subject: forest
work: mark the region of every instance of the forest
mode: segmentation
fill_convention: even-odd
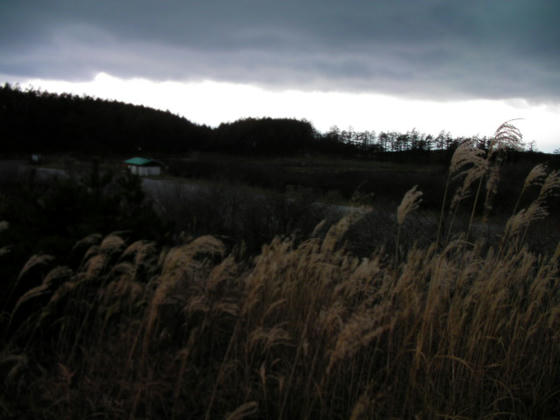
[[[480,149],[487,149],[489,137],[455,138],[443,131],[436,135],[421,133],[413,129],[407,133],[341,130],[335,127],[325,134],[318,133],[309,122],[292,119],[250,118],[223,124],[215,128],[195,124],[174,114],[149,108],[84,96],[57,94],[31,89],[24,90],[6,83],[0,89],[0,122],[3,140],[2,154],[25,153],[76,153],[106,155],[126,155],[140,151],[159,154],[181,154],[198,151],[255,156],[292,156],[306,154],[323,154],[341,157],[374,158],[384,154],[386,159],[416,160],[426,158],[427,152],[432,151],[431,158],[443,163],[449,160],[450,154],[458,145],[466,140],[473,140]],[[521,144],[519,150],[531,150],[531,146]],[[543,158],[539,156],[531,159],[535,161]]]

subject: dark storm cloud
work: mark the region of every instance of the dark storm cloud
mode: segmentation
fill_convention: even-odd
[[[264,84],[275,87],[372,91],[415,96],[448,98],[467,97],[523,97],[533,100],[558,100],[560,96],[560,26],[556,23],[560,13],[560,2],[555,0],[423,0],[358,1],[322,0],[300,1],[294,0],[273,1],[261,0],[149,1],[145,0],[39,1],[3,0],[0,5],[0,73],[16,76],[68,79],[85,79],[101,71],[124,77],[143,77],[159,80],[172,79],[189,80],[206,78]]]

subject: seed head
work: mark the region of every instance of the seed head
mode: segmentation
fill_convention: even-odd
[[[480,166],[484,154],[483,150],[479,149],[475,147],[473,141],[467,140],[459,145],[455,151],[452,157],[449,169],[450,175],[459,174],[464,166],[471,164],[475,166]]]
[[[417,185],[416,185],[406,192],[397,210],[397,220],[399,225],[402,225],[407,215],[411,212],[417,209],[421,201],[421,197],[423,194],[421,191],[417,190]]]
[[[560,190],[560,171],[556,170],[550,173],[545,179],[542,185],[539,195],[537,199],[540,203],[544,201],[550,197],[557,195]]]
[[[489,154],[491,155],[495,152],[502,150],[507,149],[521,150],[523,145],[522,138],[522,134],[518,128],[510,122],[515,120],[510,120],[501,124],[497,129],[493,138],[490,143],[489,150]]]
[[[538,164],[530,171],[525,180],[523,187],[523,191],[527,188],[533,185],[541,185],[542,187],[543,180],[546,176],[546,165],[542,164]]]

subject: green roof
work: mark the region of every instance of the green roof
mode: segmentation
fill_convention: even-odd
[[[124,163],[131,165],[143,166],[151,163],[155,163],[153,160],[145,158],[139,157],[135,157],[125,161]]]

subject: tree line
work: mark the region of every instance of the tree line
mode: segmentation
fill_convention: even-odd
[[[2,133],[4,153],[45,153],[78,152],[100,154],[185,153],[193,151],[201,151],[248,155],[268,156],[307,154],[334,154],[340,156],[364,157],[395,152],[422,153],[433,151],[453,151],[466,137],[454,137],[443,131],[436,136],[412,130],[405,133],[344,130],[334,127],[326,133],[319,133],[309,121],[292,119],[248,118],[229,123],[224,123],[215,128],[196,124],[171,112],[90,97],[67,94],[57,94],[31,89],[23,90],[7,83],[0,87],[0,129]],[[482,149],[486,148],[490,140],[486,137],[475,137],[476,144]]]

